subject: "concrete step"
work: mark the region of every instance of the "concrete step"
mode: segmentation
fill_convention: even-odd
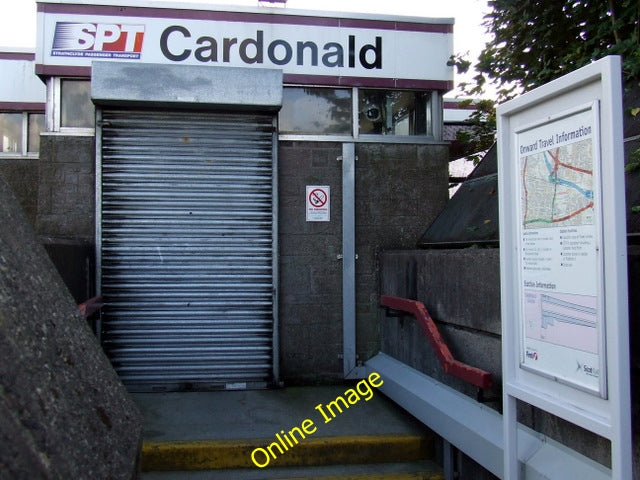
[[[204,441],[185,441],[147,442],[143,443],[142,469],[146,471],[254,468],[262,470],[267,467],[302,466],[372,463],[409,462],[433,458],[433,440],[427,436],[395,434],[397,435],[371,435],[307,438],[300,440],[297,444],[291,441],[289,446],[286,441],[279,442],[273,439],[251,439]]]
[[[250,469],[208,470],[150,472],[142,472],[141,480],[283,480],[369,480],[373,479],[384,480],[444,480],[441,467],[430,461],[415,462],[370,464],[342,465],[333,465],[309,467],[280,467],[260,469],[254,467]]]
[[[342,412],[333,407],[335,415],[329,414],[327,408],[330,401],[345,393],[346,385],[319,387],[297,387],[267,391],[196,392],[171,394],[134,394],[134,399],[142,411],[144,419],[143,468],[142,480],[218,479],[222,480],[295,479],[351,480],[371,479],[417,479],[442,480],[441,469],[434,463],[435,435],[418,422],[380,394],[373,394],[354,405],[343,405]],[[318,405],[327,406],[320,412]]]

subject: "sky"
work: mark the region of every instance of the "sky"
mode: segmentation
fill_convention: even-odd
[[[469,59],[475,62],[487,38],[484,27],[482,27],[483,15],[488,11],[487,0],[394,0],[390,1],[382,0],[288,0],[286,8],[291,9],[333,11],[338,12],[342,11],[426,17],[447,18],[455,18],[454,35],[454,53],[459,54],[469,52]],[[1,0],[4,7],[0,19],[0,49],[23,48],[35,49],[36,39],[36,0]],[[189,0],[182,2],[163,0],[154,0],[150,2],[136,2],[140,3],[181,3],[206,4],[208,9],[217,4],[222,5],[258,6],[258,0]],[[462,77],[456,75],[456,83],[469,80],[472,74]],[[92,3],[85,0],[81,0],[80,3]],[[123,0],[125,5],[129,0]],[[100,0],[94,1],[100,4]]]

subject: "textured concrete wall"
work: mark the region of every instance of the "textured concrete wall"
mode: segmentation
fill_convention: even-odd
[[[36,231],[59,272],[78,304],[95,295],[95,239],[95,137],[78,136],[41,135],[40,158],[38,163],[37,210],[35,218]]]
[[[404,296],[422,301],[426,306],[455,357],[464,362],[491,372],[497,384],[489,396],[501,396],[501,335],[499,249],[462,249],[458,250],[420,250],[384,252],[381,257],[381,290],[384,294]],[[444,373],[424,334],[413,317],[391,317],[382,308],[379,315],[382,326],[382,350],[409,365],[470,396],[476,396],[476,389]],[[605,465],[610,465],[610,446],[608,441],[554,416],[528,405],[519,404],[519,421],[557,440],[575,450]],[[638,321],[640,313],[640,297],[632,295],[640,281],[640,247],[630,246],[629,251],[629,273],[632,385],[633,394],[634,466],[635,475],[640,478],[640,398],[638,394],[638,374],[640,363],[640,350],[638,346]],[[463,459],[463,478],[491,478],[488,473],[468,459]],[[501,404],[497,402],[487,404],[499,410]]]
[[[339,356],[342,351],[342,317],[341,284],[342,264],[337,257],[342,251],[341,244],[342,227],[341,223],[342,195],[341,164],[335,159],[342,154],[342,145],[333,143],[281,142],[279,150],[279,238],[280,254],[279,259],[280,277],[279,300],[281,375],[285,383],[300,383],[326,381],[337,376],[342,370],[342,361]],[[306,185],[329,185],[331,189],[331,222],[306,222],[305,209]]]
[[[499,251],[495,249],[463,249],[459,250],[434,250],[388,251],[382,255],[381,270],[381,293],[416,299],[424,303],[448,344],[454,357],[466,363],[490,371],[497,386],[489,395],[500,396],[501,364],[499,266]],[[382,326],[382,350],[389,354],[470,396],[476,396],[476,388],[444,373],[423,332],[413,317],[388,317],[380,310]]]
[[[136,477],[141,438],[141,422],[139,413],[105,357],[85,321],[80,318],[75,304],[5,182],[0,179],[0,477],[14,479],[65,478],[98,478],[127,479]]]
[[[359,144],[356,149],[358,159],[356,163],[356,251],[358,258],[356,265],[356,288],[357,352],[362,362],[380,351],[379,301],[380,289],[380,255],[382,251],[397,248],[413,248],[427,225],[431,224],[447,202],[448,196],[448,148],[444,145],[411,145]]]
[[[94,238],[95,200],[95,141],[94,137],[74,136],[41,135],[38,195],[38,210],[36,222],[36,231],[41,237],[52,238],[65,238],[93,242]]]
[[[33,158],[15,159],[0,159],[0,172],[11,189],[31,224],[35,227],[40,239],[74,298],[79,303],[95,295],[94,223],[95,213],[95,141],[93,137],[42,135],[40,159]]]
[[[37,213],[38,183],[38,171],[39,161],[35,158],[28,158],[14,159],[4,158],[0,160],[0,173],[11,188],[15,196],[31,224],[35,225]]]
[[[279,148],[280,326],[281,362],[282,377],[286,383],[308,383],[342,379],[342,262],[337,258],[342,252],[342,165],[336,158],[342,154],[342,145],[337,143],[281,142]],[[445,146],[428,145],[358,144],[355,179],[356,199],[356,314],[357,353],[362,362],[381,349],[378,316],[379,290],[379,254],[383,249],[412,247],[426,225],[430,223],[445,204],[447,197],[447,151]],[[331,222],[305,222],[305,199],[306,185],[329,185],[331,189]],[[417,193],[418,199],[407,192]]]

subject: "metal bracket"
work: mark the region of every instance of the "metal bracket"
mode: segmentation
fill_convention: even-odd
[[[385,315],[386,317],[397,318],[401,318],[407,315],[406,312],[404,312],[400,310],[393,309],[389,307],[385,307]]]

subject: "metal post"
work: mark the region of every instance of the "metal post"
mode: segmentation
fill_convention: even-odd
[[[355,143],[344,143],[342,147],[342,229],[343,269],[342,301],[343,321],[343,369],[345,378],[355,378],[353,372],[357,365],[356,358],[356,321],[355,262],[356,258],[355,245]]]
[[[443,468],[444,472],[445,480],[454,480],[455,476],[454,457],[454,448],[452,444],[443,438]]]

